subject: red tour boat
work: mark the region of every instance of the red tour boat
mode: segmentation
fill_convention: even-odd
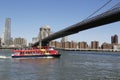
[[[32,58],[39,57],[37,58],[42,57],[40,58],[45,57],[49,57],[58,58],[62,55],[57,52],[59,51],[52,49],[54,48],[46,47],[41,47],[43,48],[39,48],[25,49],[19,49],[13,50],[14,54],[11,55],[13,59],[14,58],[25,58],[30,57]]]

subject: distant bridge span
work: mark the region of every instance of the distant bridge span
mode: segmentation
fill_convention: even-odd
[[[76,24],[70,26],[66,28],[52,34],[45,38],[41,40],[42,44],[42,45],[46,45],[52,40],[63,37],[69,35],[77,33],[80,31],[81,31],[92,28],[99,27],[99,26],[115,22],[120,21],[120,7],[116,7],[118,8],[115,8],[111,10],[105,12],[101,14],[96,16],[82,21]],[[33,46],[39,45],[40,39],[39,41],[33,44]]]

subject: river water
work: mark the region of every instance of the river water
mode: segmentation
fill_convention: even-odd
[[[59,52],[63,55],[59,58],[27,58],[17,59],[13,59],[9,56],[13,53],[9,50],[0,50],[0,80],[120,80],[120,52],[93,52],[75,51],[61,51]]]

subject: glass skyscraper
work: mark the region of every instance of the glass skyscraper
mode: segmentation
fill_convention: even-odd
[[[2,40],[2,44],[6,45],[10,45],[11,37],[11,18],[6,18],[5,23],[5,27],[3,33]]]

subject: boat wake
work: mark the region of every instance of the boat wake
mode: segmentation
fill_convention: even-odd
[[[55,58],[53,57],[42,57],[45,58]]]
[[[4,56],[0,55],[0,59],[7,59],[12,57]]]
[[[55,58],[53,57],[31,57],[27,58],[23,57],[24,58],[15,58],[18,59],[38,59],[47,58],[45,59]]]

